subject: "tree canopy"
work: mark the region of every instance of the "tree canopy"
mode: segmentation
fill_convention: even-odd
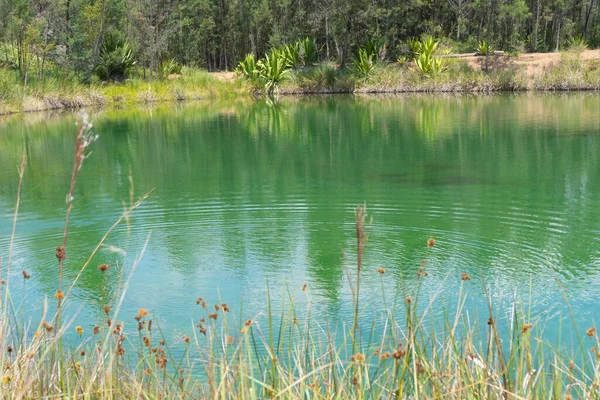
[[[232,70],[247,53],[263,56],[269,49],[306,38],[314,38],[319,49],[319,61],[331,60],[343,65],[360,46],[375,43],[385,49],[386,57],[393,59],[409,53],[409,39],[425,34],[439,38],[455,52],[475,51],[479,41],[487,41],[497,49],[518,52],[556,51],[575,41],[595,47],[600,43],[600,7],[597,0],[0,0],[0,65],[18,70],[23,78],[36,75],[43,76],[46,70],[53,69],[66,74],[75,74],[82,80],[90,79],[99,67],[131,53],[136,61],[126,59],[149,76],[159,73],[166,63],[195,66],[211,70]],[[107,38],[124,43],[125,48],[117,48],[111,53],[103,52]],[[111,60],[101,59],[110,53]]]

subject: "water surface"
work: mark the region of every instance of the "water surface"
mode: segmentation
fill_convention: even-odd
[[[287,288],[301,308],[308,300],[301,288],[306,282],[312,305],[334,320],[345,321],[351,317],[351,299],[346,271],[355,269],[354,208],[365,202],[371,222],[363,272],[363,299],[376,310],[381,304],[381,284],[389,295],[412,291],[422,259],[427,259],[426,296],[440,295],[450,308],[455,303],[462,271],[474,278],[465,287],[474,296],[469,304],[484,314],[482,279],[488,284],[491,295],[508,316],[513,296],[531,304],[533,315],[542,315],[550,333],[568,315],[556,278],[562,281],[581,329],[600,317],[597,299],[600,265],[600,96],[592,94],[569,95],[530,95],[366,98],[344,97],[285,99],[276,105],[264,102],[168,104],[149,109],[90,111],[99,138],[79,174],[70,226],[64,281],[71,282],[97,243],[129,204],[148,191],[154,189],[127,223],[121,224],[109,237],[77,285],[70,306],[85,326],[92,326],[103,305],[118,286],[121,274],[127,277],[147,238],[148,246],[134,274],[123,305],[123,319],[129,320],[141,306],[149,310],[169,336],[190,332],[193,321],[205,315],[194,300],[201,295],[211,303],[226,302],[245,318],[264,315],[267,281],[278,302]],[[54,248],[62,242],[66,194],[69,188],[75,131],[73,114],[36,114],[0,119],[0,254],[6,266],[18,180],[17,166],[24,148],[28,158],[12,262],[12,291],[17,303],[22,301],[28,316],[40,314],[44,297],[52,299],[58,281]],[[110,274],[103,274],[95,268],[101,263],[111,263]],[[438,240],[432,249],[425,249],[429,236]],[[21,278],[23,268],[33,276],[29,281]],[[383,281],[377,272],[378,266],[387,269]]]

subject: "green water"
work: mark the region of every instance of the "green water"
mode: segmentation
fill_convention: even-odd
[[[149,310],[168,336],[191,332],[192,321],[206,315],[194,302],[201,295],[211,303],[227,302],[242,319],[264,317],[267,280],[278,303],[287,287],[301,309],[307,300],[300,287],[306,282],[312,306],[338,322],[351,318],[351,293],[344,270],[355,266],[354,207],[365,202],[371,222],[361,285],[367,314],[381,306],[381,285],[391,297],[395,291],[413,290],[420,261],[427,257],[425,296],[441,296],[450,307],[455,301],[462,271],[474,277],[467,286],[475,312],[485,304],[480,277],[488,283],[491,296],[508,316],[513,295],[531,302],[534,315],[542,315],[550,330],[568,316],[555,277],[561,278],[579,324],[584,327],[600,316],[597,298],[600,264],[600,96],[594,94],[554,95],[365,98],[345,97],[285,99],[275,106],[261,101],[246,103],[205,102],[137,110],[91,111],[98,139],[79,173],[68,240],[65,282],[71,282],[93,249],[127,204],[153,188],[152,192],[130,219],[111,234],[77,284],[69,305],[78,322],[89,328],[119,284],[121,272],[127,277],[146,240],[148,244],[129,286],[122,308],[123,319],[130,320],[141,306]],[[16,305],[23,303],[23,315],[40,315],[44,297],[52,298],[57,286],[57,267],[53,249],[62,243],[66,195],[71,175],[75,116],[36,114],[0,119],[0,250],[5,274],[18,182],[17,166],[24,148],[28,157],[12,261],[12,290]],[[101,263],[111,263],[110,273],[104,275],[95,268]],[[426,251],[427,238],[436,237],[436,246]],[[21,277],[23,268],[33,276],[26,282]],[[379,266],[387,269],[383,281],[377,272]]]

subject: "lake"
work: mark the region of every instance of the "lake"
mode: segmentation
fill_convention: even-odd
[[[364,257],[361,290],[365,319],[381,302],[382,287],[389,297],[413,293],[422,259],[428,274],[421,295],[442,300],[451,310],[461,285],[471,294],[466,307],[485,316],[484,281],[504,320],[509,321],[514,297],[553,338],[560,323],[570,333],[573,326],[558,280],[568,297],[579,329],[584,330],[600,318],[598,295],[600,264],[600,97],[596,94],[543,95],[524,94],[484,96],[321,97],[285,98],[278,102],[206,102],[166,104],[132,110],[88,110],[98,137],[79,174],[71,216],[64,279],[68,285],[106,232],[128,206],[149,190],[149,197],[107,239],[76,286],[67,313],[88,331],[130,273],[135,260],[147,246],[131,278],[121,310],[121,319],[132,322],[140,307],[148,310],[169,338],[189,334],[204,311],[195,302],[200,295],[210,303],[228,303],[238,318],[265,318],[268,284],[276,312],[289,295],[300,310],[308,304],[326,320],[351,323],[353,309],[347,276],[356,268],[355,207],[366,203],[369,238]],[[25,317],[40,318],[46,296],[53,305],[58,272],[54,249],[61,244],[72,165],[76,117],[75,113],[19,115],[0,119],[0,253],[5,277],[18,183],[18,168],[23,148],[28,156],[13,252],[11,285],[14,304]],[[112,265],[104,275],[96,267],[103,262]],[[436,245],[427,250],[429,237],[436,238]],[[26,270],[32,278],[24,281],[20,271]],[[473,280],[460,282],[463,271]],[[386,268],[383,277],[376,270]]]

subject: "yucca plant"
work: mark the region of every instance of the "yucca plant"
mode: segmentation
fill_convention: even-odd
[[[104,37],[99,53],[99,61],[95,71],[99,78],[105,80],[120,80],[125,78],[130,70],[136,63],[133,50],[128,41],[113,34],[111,34]]]
[[[408,43],[410,50],[413,55],[416,55],[421,53],[421,41],[418,37],[414,37],[410,39],[409,39]]]
[[[265,58],[258,61],[257,66],[261,78],[264,82],[264,87],[268,94],[272,95],[275,90],[282,81],[286,78],[290,71],[288,61],[282,52],[272,48],[270,52],[265,54]]]
[[[355,71],[363,78],[367,78],[374,68],[375,66],[374,57],[375,59],[375,54],[367,49],[362,48],[358,50],[358,56],[353,60],[354,66]]]
[[[283,56],[289,67],[295,69],[301,65],[301,42],[296,42],[291,44],[286,45],[279,51]]]
[[[303,40],[299,42],[300,46],[301,56],[304,66],[313,66],[316,61],[318,54],[318,48],[315,40],[307,37]]]
[[[436,57],[423,53],[422,52],[419,56],[414,59],[415,65],[418,71],[424,76],[428,78],[432,78],[438,75],[446,69],[447,66],[442,58]]]
[[[171,59],[164,60],[159,64],[158,70],[159,74],[164,78],[174,74],[177,75],[181,74],[182,70],[182,66],[173,58],[169,58]]]
[[[251,81],[256,82],[259,78],[260,74],[258,69],[258,65],[254,54],[250,53],[245,56],[245,58],[239,62],[237,68],[236,66],[235,72],[243,76],[247,79]]]
[[[579,36],[571,38],[568,42],[568,48],[570,51],[574,51],[578,52],[586,50],[588,47],[587,43],[585,39]]]
[[[483,40],[478,42],[478,45],[476,50],[476,54],[480,56],[486,56],[490,55],[493,51],[492,47],[487,40]]]
[[[446,61],[439,57],[433,56],[440,42],[429,36],[421,37],[421,40],[412,39],[409,43],[414,56],[414,60],[416,68],[422,75],[428,78],[432,78],[442,72],[447,68]]]

